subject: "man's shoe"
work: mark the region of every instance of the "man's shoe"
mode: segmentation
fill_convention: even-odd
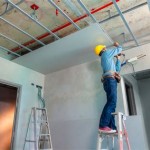
[[[102,127],[104,128],[99,128],[99,132],[104,133],[115,133],[117,131],[115,130],[114,130],[108,127]]]

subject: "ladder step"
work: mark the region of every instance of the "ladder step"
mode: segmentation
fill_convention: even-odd
[[[113,147],[112,146],[113,150],[115,145],[114,137],[117,136],[118,138],[118,145],[120,150],[123,150],[123,145],[124,145],[123,141],[125,140],[125,141],[127,145],[127,149],[130,150],[131,150],[131,149],[128,137],[126,128],[124,120],[126,120],[126,116],[123,113],[119,112],[116,113],[115,111],[114,113],[111,114],[113,115],[117,115],[118,123],[118,132],[116,133],[107,133],[99,132],[98,142],[98,146],[99,150],[101,149],[102,143],[105,137],[106,137],[107,143],[108,141],[108,137],[112,137],[112,141]],[[107,145],[107,150],[109,146],[109,142]]]
[[[41,150],[53,150],[51,149],[38,149]]]
[[[36,110],[42,110],[46,111],[46,109],[44,108],[36,108]]]
[[[119,112],[115,112],[110,114],[115,115],[121,114],[120,115],[124,116],[124,114],[120,112],[118,113]]]
[[[46,142],[50,141],[50,139],[39,139],[39,142],[44,142],[42,141]]]
[[[116,133],[105,133],[99,132],[99,135],[104,135],[113,136],[117,136],[120,134],[118,133],[114,132]],[[121,136],[125,136],[125,132],[121,132],[123,133],[119,133],[123,135]]]
[[[103,135],[106,136],[106,135],[109,136],[118,136],[118,133],[101,133],[103,132],[99,133],[99,136]]]
[[[50,134],[39,134],[39,136],[50,136]]]
[[[27,142],[37,142],[34,140],[24,140]]]
[[[36,123],[45,123],[46,124],[47,123],[48,125],[48,121],[37,121]],[[32,121],[31,123],[35,123],[36,122]]]

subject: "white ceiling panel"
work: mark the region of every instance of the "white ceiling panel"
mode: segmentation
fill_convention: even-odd
[[[41,73],[46,74],[50,73],[76,65],[91,61],[97,58],[93,52],[95,46],[102,43],[108,46],[112,45],[111,41],[110,41],[106,35],[100,27],[99,24],[95,23],[96,24],[92,24],[88,27],[72,34],[45,46],[18,58],[12,61],[19,64],[32,69]]]

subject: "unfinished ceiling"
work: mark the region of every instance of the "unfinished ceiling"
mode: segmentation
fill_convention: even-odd
[[[124,43],[124,46],[136,46],[150,41],[149,34],[150,36],[150,14],[146,0],[115,0],[126,19],[127,23],[123,22],[115,6],[111,0],[93,0],[89,1],[85,0],[24,0],[0,0],[0,48],[7,51],[10,51],[13,57],[10,57],[10,53],[1,54],[1,58],[5,55],[9,59],[13,59],[48,44],[60,39],[70,34],[78,31],[88,26],[96,20],[107,33],[110,38],[115,41],[119,41],[120,43]],[[91,13],[87,15],[88,11]],[[14,54],[11,52],[15,52]]]

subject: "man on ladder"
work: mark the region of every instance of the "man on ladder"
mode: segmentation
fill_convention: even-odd
[[[121,53],[122,49],[122,48],[116,41],[113,48],[107,49],[105,45],[100,45],[96,46],[95,51],[96,55],[100,56],[101,58],[101,65],[103,70],[103,74],[102,78],[103,86],[107,96],[107,101],[103,109],[99,124],[99,131],[105,133],[115,133],[117,129],[115,124],[115,120],[113,115],[111,114],[115,112],[115,111],[117,100],[117,82],[120,82],[120,77],[118,73],[116,71],[116,66],[114,60],[113,61],[114,57],[115,56]]]

